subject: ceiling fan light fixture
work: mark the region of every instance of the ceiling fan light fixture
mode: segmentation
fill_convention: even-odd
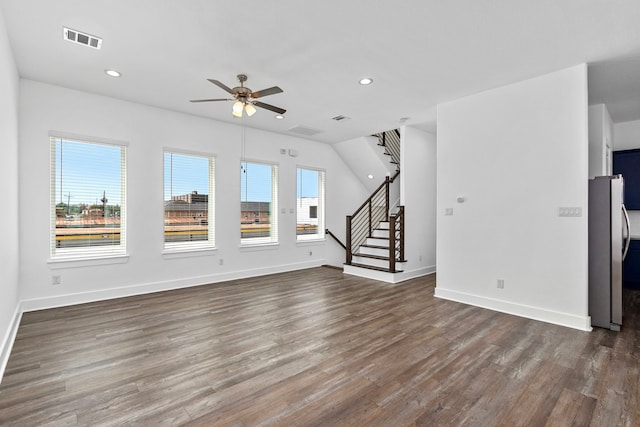
[[[233,105],[232,110],[232,115],[239,118],[243,116],[244,103],[240,101],[236,101]]]
[[[237,77],[240,83],[239,87],[230,88],[216,79],[206,79],[211,83],[222,89],[232,96],[229,98],[207,99],[194,99],[189,101],[193,103],[224,101],[235,101],[232,108],[232,116],[242,118],[245,112],[249,116],[254,115],[257,107],[269,110],[281,115],[287,110],[256,100],[259,98],[283,92],[283,90],[277,86],[275,86],[258,91],[253,91],[249,88],[244,86],[244,82],[247,80],[247,76],[240,73]]]
[[[254,106],[250,103],[247,103],[245,106],[245,110],[246,114],[250,117],[254,114],[255,114],[256,110]]]

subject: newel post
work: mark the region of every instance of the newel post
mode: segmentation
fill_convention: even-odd
[[[405,234],[405,223],[404,206],[399,206],[400,226],[400,250],[399,259],[404,262],[405,260],[404,250]]]
[[[395,252],[396,248],[396,216],[392,214],[389,218],[389,271],[393,273],[395,270],[396,256]]]
[[[346,265],[351,265],[352,259],[352,216],[346,216]]]
[[[390,201],[389,188],[390,184],[390,180],[389,176],[386,176],[385,181],[385,219],[387,220],[389,219]]]

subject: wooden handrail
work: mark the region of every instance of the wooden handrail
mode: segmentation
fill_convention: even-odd
[[[341,246],[346,250],[347,248],[345,244],[340,241],[338,237],[333,234],[329,229],[325,229],[325,234],[329,235],[330,236]]]
[[[368,199],[364,201],[362,205],[352,214],[352,216],[356,216],[359,212],[367,206],[375,196],[385,185],[393,183],[400,173],[400,171],[396,171],[396,172],[393,177],[390,178],[389,176],[385,177],[385,181],[382,182],[379,186],[372,194]]]
[[[351,216],[355,216],[363,209],[368,205],[375,196],[386,184],[389,179],[388,175],[385,179],[385,181],[380,184],[380,185],[372,194]]]

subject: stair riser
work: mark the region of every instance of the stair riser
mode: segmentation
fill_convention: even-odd
[[[346,265],[344,267],[344,273],[360,277],[364,277],[389,283],[397,283],[401,282],[404,274],[403,272],[394,273],[382,272],[358,267],[354,266]]]
[[[387,238],[388,240],[389,234],[389,230],[385,230],[377,229],[372,231],[372,237],[381,238]]]
[[[389,254],[389,250],[387,249],[376,248],[366,247],[360,247],[359,249],[359,253],[363,254],[381,256],[388,256]]]
[[[388,239],[372,238],[367,238],[365,244],[368,245],[387,247],[389,244]]]
[[[371,266],[384,268],[388,268],[389,264],[388,260],[381,260],[364,257],[353,255],[352,260],[353,263],[366,265]],[[396,261],[395,265],[396,270],[402,270],[404,266],[404,262]]]
[[[386,260],[381,260],[364,257],[362,257],[354,255],[352,258],[352,262],[359,264],[384,268],[388,268],[390,263]]]

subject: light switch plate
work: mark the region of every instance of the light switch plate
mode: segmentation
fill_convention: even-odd
[[[558,216],[563,217],[581,217],[582,215],[582,208],[580,207],[559,207],[558,214]]]

